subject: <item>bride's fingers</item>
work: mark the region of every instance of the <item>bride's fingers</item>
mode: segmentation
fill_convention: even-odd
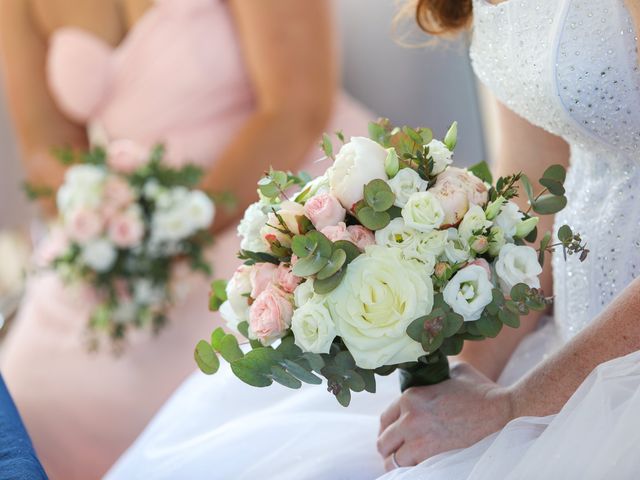
[[[404,441],[404,437],[400,423],[401,422],[395,422],[384,430],[379,436],[377,442],[377,448],[382,457],[386,458],[401,447]]]
[[[380,422],[379,435],[383,432],[393,423],[399,418],[401,411],[400,405],[400,401],[401,397],[398,397],[382,414],[380,418]]]
[[[395,469],[405,467],[412,466],[415,464],[408,459],[406,454],[407,448],[400,445],[400,448],[395,451],[395,464],[394,462],[393,453],[384,458],[384,467],[387,472]]]

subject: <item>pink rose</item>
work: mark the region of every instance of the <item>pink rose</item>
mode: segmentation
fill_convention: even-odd
[[[352,241],[352,237],[348,231],[345,222],[341,222],[336,225],[328,226],[321,230],[321,233],[325,235],[330,241],[334,242],[342,240]]]
[[[490,281],[492,277],[492,273],[491,268],[489,264],[485,259],[479,258],[480,259],[476,259],[473,261],[468,263],[468,265],[476,265],[482,267],[487,273]]]
[[[103,218],[96,211],[84,208],[80,208],[72,212],[68,217],[65,223],[67,233],[70,239],[79,243],[85,243],[99,235],[102,231],[104,224]]]
[[[250,308],[249,315],[249,324],[251,331],[256,338],[260,340],[263,345],[268,345],[283,335],[290,326],[293,313],[293,305],[291,299],[292,297],[273,285],[269,285],[255,300]]]
[[[344,221],[346,215],[346,211],[335,197],[328,193],[321,193],[308,200],[304,206],[305,215],[309,218],[318,231],[326,227],[334,225]]]
[[[274,279],[276,284],[283,290],[288,293],[292,293],[301,282],[302,278],[295,276],[292,271],[291,267],[284,264],[280,264],[276,270]]]
[[[269,285],[273,283],[277,267],[273,263],[258,263],[253,266],[250,273],[251,292],[250,294],[253,299],[257,298]]]
[[[107,148],[107,162],[110,167],[117,171],[124,173],[131,173],[148,163],[148,151],[135,142],[124,139],[120,139],[110,143]]]
[[[376,243],[374,233],[364,227],[359,225],[353,225],[346,228],[351,238],[350,241],[356,245],[359,249],[364,251],[367,246],[373,245]]]
[[[137,215],[129,213],[123,213],[116,216],[110,220],[109,227],[109,236],[115,245],[121,248],[130,248],[139,245],[144,235],[144,225]]]
[[[129,184],[123,179],[117,176],[111,176],[106,180],[104,194],[105,202],[112,211],[128,207],[135,199],[135,195]]]

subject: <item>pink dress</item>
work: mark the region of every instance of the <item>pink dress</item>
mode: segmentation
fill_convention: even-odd
[[[20,409],[41,458],[52,479],[93,479],[104,473],[135,438],[176,387],[195,369],[192,353],[196,341],[209,335],[218,320],[207,308],[208,281],[200,277],[181,280],[192,287],[170,314],[170,324],[157,337],[141,332],[133,336],[124,354],[116,358],[106,347],[94,355],[86,352],[83,335],[91,307],[84,289],[64,286],[52,272],[32,277],[18,319],[2,350],[2,371]],[[231,16],[223,0],[158,0],[116,50],[84,31],[68,27],[56,33],[51,40],[48,62],[48,78],[53,95],[59,106],[69,117],[87,124],[92,134],[112,139],[127,138],[149,146],[161,141],[167,145],[170,162],[190,161],[206,167],[213,162],[253,110],[254,100]],[[343,128],[346,134],[364,134],[370,115],[343,96],[338,101],[329,131]],[[239,245],[233,228],[219,235],[212,253],[216,277],[229,277],[239,262],[234,257]],[[316,147],[308,159],[321,156]]]

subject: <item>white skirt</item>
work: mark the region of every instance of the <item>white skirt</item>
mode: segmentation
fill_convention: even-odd
[[[356,394],[349,408],[343,408],[321,386],[306,386],[297,392],[276,385],[261,390],[247,386],[234,377],[227,365],[212,378],[196,373],[183,384],[143,433],[106,476],[107,480],[134,479],[200,479],[369,480],[385,474],[375,446],[379,427],[379,415],[399,394],[397,376],[379,379],[377,394]],[[501,431],[466,449],[439,455],[414,468],[401,469],[384,476],[384,480],[435,479],[614,479],[640,478],[640,356],[639,352],[601,365],[591,374],[558,415],[542,418],[521,418],[513,421]],[[504,371],[501,383],[511,383],[560,345],[553,324],[549,324],[523,341]]]

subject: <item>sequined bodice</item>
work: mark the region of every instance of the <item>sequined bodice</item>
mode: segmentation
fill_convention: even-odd
[[[640,271],[640,204],[637,200],[640,182],[640,80],[634,22],[623,0],[510,0],[494,6],[486,0],[474,0],[474,28],[471,56],[476,74],[505,105],[534,124],[564,138],[571,145],[571,165],[566,184],[569,205],[557,218],[557,225],[567,223],[587,241],[592,253],[582,265],[575,257],[566,261],[556,252],[553,263],[554,272],[555,316],[565,338],[571,337],[596,316]]]

